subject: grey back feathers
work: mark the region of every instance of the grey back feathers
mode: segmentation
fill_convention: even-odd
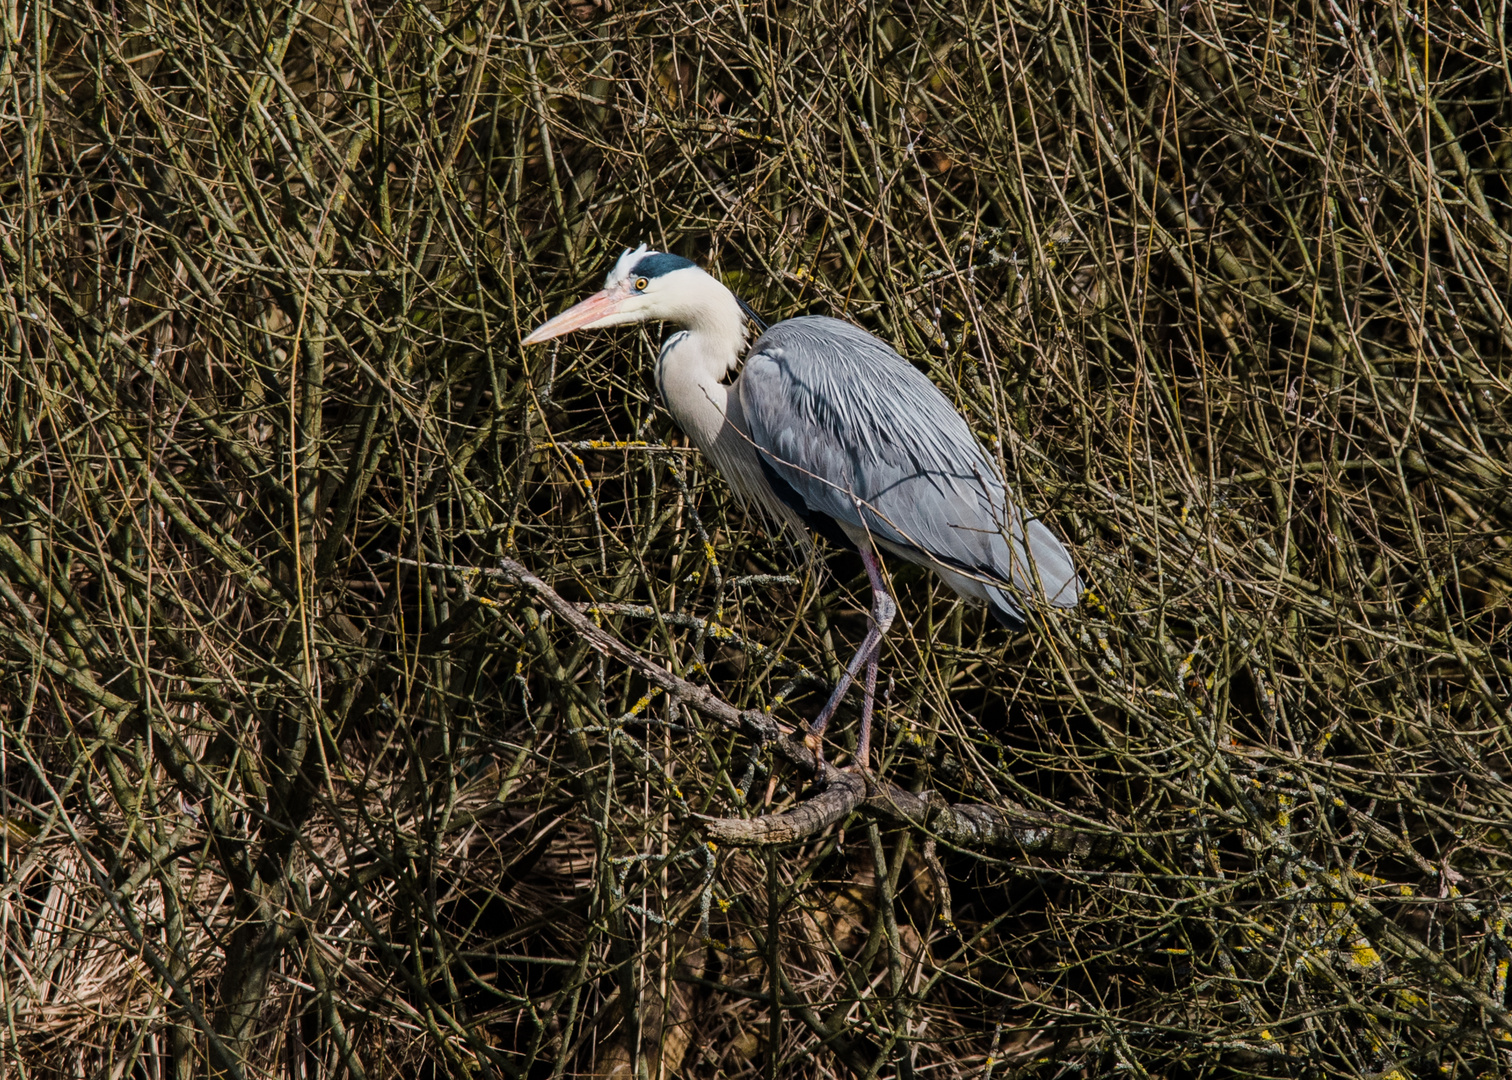
[[[893,554],[936,570],[960,593],[986,602],[1002,622],[1021,622],[1023,605],[1014,595],[1042,596],[1056,606],[1074,606],[1082,589],[1067,551],[1045,526],[1014,508],[999,472],[961,416],[932,382],[878,338],[846,322],[808,315],[775,324],[751,347],[737,386],[744,423],[766,466],[802,500],[808,513],[827,515],[858,542],[868,537]]]

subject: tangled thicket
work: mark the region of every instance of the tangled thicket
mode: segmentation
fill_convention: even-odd
[[[0,433],[0,1073],[22,1075],[680,1076],[1503,1075],[1512,1065],[1507,989],[1512,750],[1512,190],[1512,83],[1505,4],[1019,2],[547,4],[40,0],[6,5],[0,57],[0,249],[5,335]],[[809,797],[808,782],[760,741],[708,722],[503,577],[475,574],[515,558],[641,657],[790,727],[810,717],[865,628],[866,591],[855,554],[827,551],[811,566],[745,516],[660,410],[648,372],[657,330],[610,332],[522,352],[519,335],[584,292],[623,246],[645,240],[712,265],[766,317],[843,312],[924,366],[1001,457],[1020,497],[1070,542],[1093,592],[1081,610],[1010,637],[919,572],[893,567],[902,615],[885,647],[877,774],[906,789],[1049,816],[1083,839],[1048,850],[944,845],[933,874],[924,831],[866,812],[804,843],[743,849],[707,844],[702,819],[769,814]]]

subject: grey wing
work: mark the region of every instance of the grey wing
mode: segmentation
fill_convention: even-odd
[[[1043,595],[1059,607],[1075,604],[1082,588],[1064,546],[1043,524],[1014,508],[999,472],[949,401],[930,381],[875,336],[840,320],[811,316],[780,322],[754,344],[738,384],[746,421],[766,467],[805,505],[798,512],[825,515],[853,533],[863,532],[902,556],[937,568],[958,591],[988,602],[1000,619],[1018,619],[1019,605],[993,582],[1008,583],[1030,595]]]

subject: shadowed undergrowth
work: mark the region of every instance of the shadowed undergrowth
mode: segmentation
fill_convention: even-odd
[[[5,336],[0,431],[0,1007],[0,1057],[21,1076],[687,1076],[1500,1075],[1512,1066],[1507,986],[1512,750],[1512,316],[1512,69],[1496,4],[895,4],[433,5],[48,3],[7,7],[0,63],[0,262]],[[769,748],[710,724],[487,570],[516,558],[641,656],[789,727],[810,718],[865,630],[867,587],[855,554],[824,549],[810,565],[744,515],[661,410],[650,374],[658,329],[611,331],[523,352],[518,337],[590,289],[622,247],[645,241],[711,265],[765,317],[843,313],[924,367],[1001,458],[1018,496],[1068,540],[1093,592],[1080,610],[1010,636],[916,569],[891,567],[902,613],[884,647],[876,771],[902,788],[1052,815],[1088,838],[1072,852],[941,849],[951,922],[919,833],[863,814],[803,844],[741,851],[707,844],[698,821],[790,808],[808,792]],[[856,715],[844,707],[830,755],[844,762]]]

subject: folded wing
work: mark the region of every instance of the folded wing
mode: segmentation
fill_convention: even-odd
[[[1074,606],[1082,589],[1065,547],[1044,525],[1015,508],[1000,473],[953,406],[933,384],[881,340],[851,324],[817,315],[779,322],[757,341],[746,358],[738,390],[746,424],[774,490],[810,524],[826,531],[816,519],[827,518],[855,540],[869,536],[889,551],[937,570],[960,593],[987,602],[1000,621],[1021,622],[1022,597],[1042,597],[1057,606]]]

